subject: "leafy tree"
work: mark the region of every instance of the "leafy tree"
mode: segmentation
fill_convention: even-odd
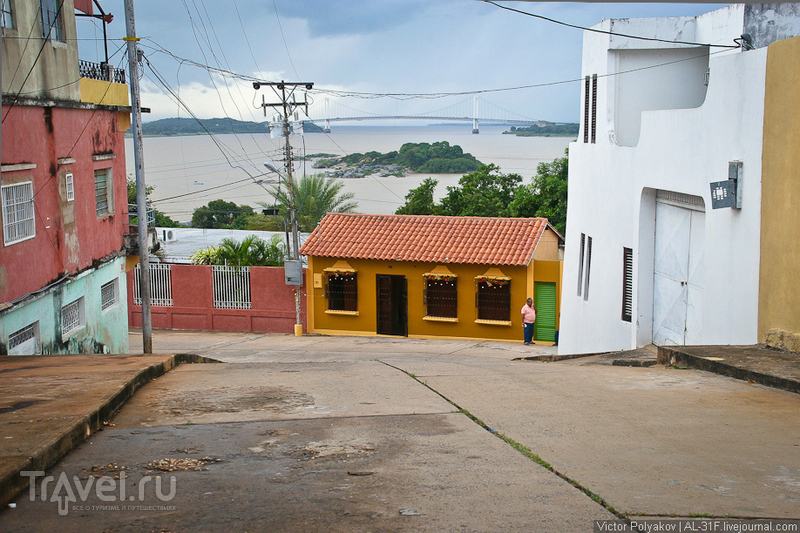
[[[567,207],[568,175],[568,151],[565,151],[565,156],[554,160],[550,163],[540,163],[537,168],[537,174],[534,178],[531,185],[523,186],[518,189],[510,206],[510,216],[519,217],[546,217],[555,228],[563,235],[565,234]]]
[[[514,192],[523,179],[519,174],[503,174],[499,172],[499,167],[493,164],[481,166],[477,171],[462,176],[457,187],[447,187],[448,193],[442,200],[440,214],[454,216],[510,217],[509,206],[514,197]]]
[[[167,215],[157,210],[153,210],[155,217],[155,227],[178,227],[179,223]],[[128,176],[127,181],[127,187],[128,205],[137,205],[137,188],[135,178]],[[148,210],[151,209],[151,203],[149,197],[155,187],[153,186],[146,186],[146,202]],[[137,223],[137,217],[130,217],[129,223]]]
[[[214,228],[212,229],[230,228],[243,229],[246,224],[247,217],[252,216],[253,212],[251,206],[241,205],[237,206],[234,202],[228,202],[220,199],[211,201],[207,205],[195,209],[193,213],[191,226],[197,228]]]
[[[210,247],[198,250],[191,255],[192,264],[247,266],[280,266],[284,264],[285,247],[279,235],[273,236],[268,242],[254,235],[249,235],[240,242],[230,238],[224,239],[218,247]]]
[[[438,184],[438,180],[431,178],[426,178],[419,187],[410,190],[405,197],[406,203],[396,210],[396,214],[417,215],[430,215],[437,214],[438,209],[434,201],[434,190]]]
[[[332,178],[325,178],[321,173],[302,177],[299,181],[294,180],[295,207],[299,230],[305,232],[311,232],[328,212],[353,212],[357,206],[356,202],[351,201],[355,194],[341,192],[345,183]],[[279,217],[285,220],[289,219],[290,194],[286,187],[272,187],[270,192],[275,199],[279,212]],[[266,208],[273,207],[262,202],[257,203]]]

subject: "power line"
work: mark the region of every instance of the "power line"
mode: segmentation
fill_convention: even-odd
[[[567,27],[592,32],[640,40],[659,42],[671,44],[681,44],[695,46],[729,48],[740,48],[740,45],[729,45],[702,43],[683,41],[678,41],[649,37],[618,33],[610,31],[576,25],[568,23],[540,15],[527,12],[501,5],[492,0],[483,0],[484,2],[504,10],[531,17]]]
[[[282,26],[282,25],[277,5],[277,1],[273,0],[273,4],[280,32],[287,54],[290,63],[297,79],[301,78],[298,73],[292,59]]]

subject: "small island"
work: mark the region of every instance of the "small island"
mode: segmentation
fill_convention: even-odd
[[[468,173],[476,170],[483,164],[471,154],[465,153],[459,145],[452,146],[446,141],[431,143],[406,143],[397,151],[382,153],[375,151],[363,153],[355,153],[340,157],[319,157],[312,167],[319,169],[330,169],[325,175],[336,178],[358,178],[377,173],[383,176],[405,176],[408,172],[441,174],[450,173]]]
[[[217,118],[196,120],[192,118],[169,118],[143,123],[141,128],[144,136],[182,136],[216,134],[239,134],[270,133],[269,122],[242,121],[224,117],[226,118]],[[303,121],[303,133],[318,133],[323,131],[321,127],[309,121]]]
[[[565,137],[577,137],[579,130],[579,124],[575,123],[558,124],[541,122],[541,123],[525,127],[519,127],[512,126],[510,130],[502,133],[520,136],[544,136],[548,137],[552,136]]]

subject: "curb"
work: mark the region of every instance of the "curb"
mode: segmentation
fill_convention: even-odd
[[[0,466],[0,509],[4,508],[29,486],[29,477],[19,475],[23,471],[46,471],[54,466],[72,450],[84,442],[94,433],[103,427],[103,422],[111,419],[116,413],[135,393],[141,386],[163,375],[180,364],[193,363],[209,363],[218,361],[193,354],[176,354],[168,356],[161,362],[153,364],[137,373],[114,394],[103,400],[100,405],[77,421],[69,428],[44,443],[29,457],[20,456],[16,462]]]
[[[703,370],[734,378],[796,393],[800,393],[800,381],[788,378],[784,378],[738,367],[719,361],[711,360],[701,356],[697,356],[668,347],[658,347],[658,364],[671,365],[681,365],[696,369]]]

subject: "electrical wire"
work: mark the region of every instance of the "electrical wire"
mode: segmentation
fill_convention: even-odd
[[[277,5],[277,1],[273,0],[273,4],[277,21],[282,39],[286,50],[287,56],[297,79],[301,78],[298,73],[293,61],[291,55],[285,36],[283,29]]]
[[[535,18],[567,27],[597,33],[634,39],[672,44],[680,44],[694,46],[711,47],[728,48],[726,49],[740,48],[740,45],[730,45],[690,42],[688,41],[678,41],[649,37],[618,33],[610,31],[576,25],[554,19],[540,15],[523,11],[513,8],[501,5],[492,0],[481,0],[500,9]]]

